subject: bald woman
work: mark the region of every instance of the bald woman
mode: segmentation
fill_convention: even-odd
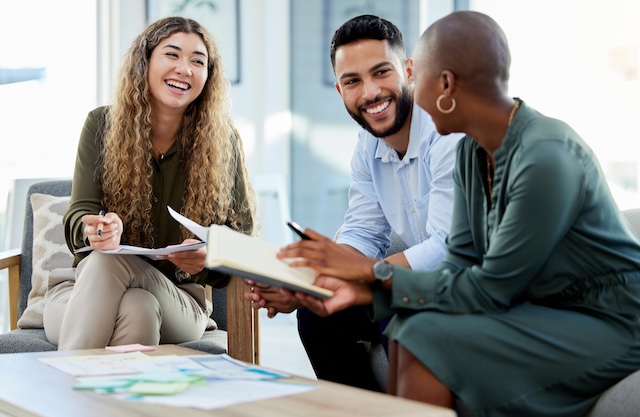
[[[454,12],[427,28],[413,54],[416,103],[430,113],[439,133],[464,132],[467,136],[459,143],[454,178],[454,209],[446,259],[432,272],[413,271],[394,266],[386,268],[375,260],[352,257],[338,249],[329,239],[307,229],[314,241],[302,241],[281,249],[280,257],[304,257],[294,264],[311,266],[321,274],[316,283],[337,293],[324,303],[299,295],[317,314],[328,314],[354,304],[372,304],[375,319],[394,314],[386,332],[390,339],[389,387],[393,395],[450,407],[457,396],[478,416],[584,416],[605,390],[640,367],[640,246],[612,197],[595,156],[576,132],[563,122],[538,113],[523,102],[508,95],[510,53],[504,33],[494,20],[478,12]]]

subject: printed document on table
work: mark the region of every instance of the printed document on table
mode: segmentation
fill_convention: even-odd
[[[87,355],[39,358],[40,361],[77,378],[77,382],[72,387],[77,390],[93,390],[116,399],[210,410],[231,405],[301,393],[318,388],[315,384],[297,383],[283,380],[290,375],[237,361],[225,354],[219,355],[200,355],[182,356],[172,355],[150,356],[140,352],[132,352],[123,354]],[[145,383],[143,396],[139,392],[140,388],[139,383]],[[176,390],[178,382],[183,384]]]
[[[312,390],[317,389],[318,385],[313,385],[267,380],[218,380],[209,382],[204,386],[193,386],[183,392],[173,395],[150,395],[146,396],[116,395],[118,399],[177,407],[185,407],[210,410],[243,403],[298,394]]]

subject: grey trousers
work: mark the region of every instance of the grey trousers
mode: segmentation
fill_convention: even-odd
[[[180,343],[201,338],[208,323],[205,290],[202,285],[193,283],[176,285],[151,265],[137,256],[105,254],[94,251],[78,264],[75,276],[50,280],[45,299],[43,316],[45,332],[49,341],[58,345],[58,350],[100,348],[110,345],[120,345],[136,343],[155,345],[162,343]]]

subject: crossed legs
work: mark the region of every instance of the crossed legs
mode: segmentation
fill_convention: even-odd
[[[175,285],[159,271],[138,257],[122,255],[107,255],[95,251],[79,264],[76,279],[60,283],[49,289],[45,298],[44,323],[48,339],[62,350],[102,347],[112,345],[139,343],[155,345],[161,343],[178,343],[201,338],[208,320],[205,308],[205,290],[198,284],[186,284],[197,288],[190,288],[198,300],[185,290]]]

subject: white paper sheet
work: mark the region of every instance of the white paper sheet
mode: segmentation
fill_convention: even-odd
[[[154,396],[142,396],[116,395],[116,398],[126,400],[179,407],[186,407],[209,410],[249,402],[302,393],[318,388],[314,385],[307,385],[276,381],[232,380],[220,380],[218,381],[211,381],[205,386],[192,387],[180,393],[174,395]]]
[[[206,245],[206,241],[186,244],[171,245],[161,248],[147,248],[125,245],[120,245],[116,248],[111,250],[100,250],[100,252],[107,254],[139,255],[143,255],[153,259],[158,259],[158,256],[162,255],[166,255],[177,252],[192,250],[196,250],[205,245]],[[75,251],[75,253],[88,252],[86,251],[96,250],[90,246],[82,248]]]
[[[120,245],[116,248],[111,250],[101,250],[100,252],[108,254],[143,255],[155,260],[157,260],[158,256],[171,254],[172,253],[191,250],[196,250],[205,245],[208,237],[208,227],[204,227],[183,216],[168,206],[166,207],[173,218],[197,236],[202,242],[183,244],[171,245],[161,248],[147,248],[125,245]],[[95,250],[90,246],[75,250],[75,254]]]
[[[110,387],[114,389],[95,389],[104,393],[110,392],[113,398],[124,400],[202,409],[214,409],[241,403],[301,393],[318,388],[313,383],[307,384],[290,383],[285,380],[289,375],[238,361],[225,354],[217,355],[202,355],[182,356],[174,355],[150,356],[140,352],[121,354],[91,355],[39,358],[39,360],[62,371],[77,377],[78,386],[94,386]],[[154,373],[163,380],[172,381],[171,375],[201,374],[206,381],[206,385],[193,385],[184,391],[176,394],[143,396],[122,392],[126,387],[116,389],[119,381],[121,387],[129,379],[135,379],[137,375],[149,375]]]
[[[187,218],[183,216],[167,205],[167,207],[169,212],[172,217],[177,221],[184,226],[193,233],[201,240],[206,243],[208,238],[208,234],[209,228],[202,226]]]

